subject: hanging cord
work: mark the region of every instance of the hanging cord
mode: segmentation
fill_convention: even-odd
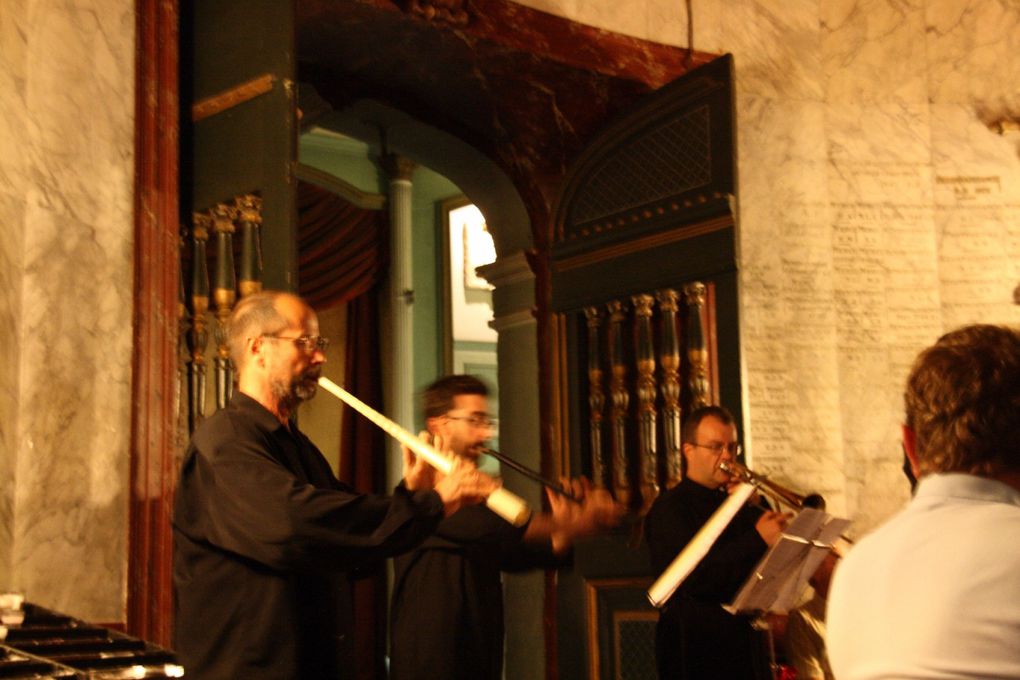
[[[693,19],[692,0],[685,0],[686,15],[687,21],[687,50],[684,62],[685,69],[690,70],[693,65]]]

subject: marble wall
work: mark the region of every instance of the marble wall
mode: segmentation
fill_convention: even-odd
[[[897,435],[901,385],[912,356],[944,330],[972,321],[1020,323],[1020,310],[1009,298],[1020,277],[1020,141],[1015,134],[999,135],[989,127],[995,120],[1020,118],[1020,6],[1007,0],[701,0],[693,4],[694,48],[734,54],[737,78],[740,267],[746,426],[753,465],[798,488],[822,491],[865,532],[906,500]],[[0,26],[0,348],[5,360],[0,367],[0,588],[18,586],[33,600],[97,621],[122,621],[125,602],[131,330],[135,6],[130,0],[3,0]],[[603,0],[525,0],[521,3],[595,26],[673,45],[687,44],[685,3],[663,0],[622,3]]]
[[[4,359],[0,374],[0,587],[18,587],[33,601],[96,621],[123,621],[126,596],[127,491],[130,430],[130,366],[132,349],[134,74],[135,5],[131,0],[4,0],[0,20],[0,189],[0,337]]]
[[[1020,4],[1006,0],[740,0],[701,0],[693,4],[693,48],[734,55],[736,76],[742,345],[747,441],[753,466],[796,488],[824,493],[833,509],[852,518],[860,535],[902,506],[909,493],[900,469],[901,388],[914,355],[943,332],[967,322],[1019,323],[1020,308],[1010,300],[1020,275],[1020,138],[991,130],[994,120],[1020,120]],[[595,26],[669,44],[687,45],[686,4],[665,0],[625,3],[596,0],[522,0],[523,4]]]

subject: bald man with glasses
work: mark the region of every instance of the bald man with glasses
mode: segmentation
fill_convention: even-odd
[[[298,428],[294,419],[299,404],[314,397],[328,341],[320,336],[316,314],[299,296],[268,290],[245,298],[236,307],[227,325],[227,340],[238,380],[231,403],[205,420],[193,435],[181,471],[173,515],[175,620],[174,645],[189,678],[222,680],[226,678],[327,680],[354,677],[350,578],[353,571],[417,546],[462,505],[478,502],[497,485],[470,465],[459,465],[439,482],[425,462],[405,451],[404,478],[391,497],[361,495],[336,479],[323,455]]]
[[[776,544],[789,516],[751,503],[740,510],[706,555],[661,610],[656,632],[656,655],[660,678],[690,680],[754,680],[771,678],[766,649],[749,617],[731,615],[721,607],[731,601],[769,546]],[[740,453],[735,420],[727,410],[717,405],[694,410],[685,422],[683,434],[684,478],[674,488],[660,493],[645,519],[645,536],[655,574],[661,574],[691,540],[724,501],[735,480],[718,466],[721,461],[734,461]]]

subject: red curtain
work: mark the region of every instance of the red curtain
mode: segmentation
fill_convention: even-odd
[[[379,320],[375,298],[388,264],[388,221],[386,212],[358,208],[337,195],[306,182],[298,182],[298,204],[299,292],[316,310],[347,304],[345,388],[375,409],[382,410],[382,395],[379,348]],[[379,493],[384,491],[385,472],[383,466],[386,437],[382,430],[352,409],[344,407],[342,414],[339,478],[361,492]],[[357,678],[367,680],[385,676],[384,659],[386,644],[386,575],[380,568],[379,573],[356,582],[354,594]]]

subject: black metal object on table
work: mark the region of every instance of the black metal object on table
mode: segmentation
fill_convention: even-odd
[[[3,626],[0,630],[0,678],[100,680],[114,680],[122,678],[183,678],[183,670],[177,663],[173,652],[119,632],[93,625],[30,603],[23,605],[25,615],[22,623]]]

